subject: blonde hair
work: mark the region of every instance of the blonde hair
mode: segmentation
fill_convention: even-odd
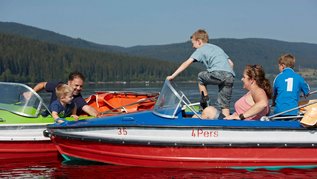
[[[55,89],[57,98],[60,99],[62,97],[67,95],[68,94],[72,94],[73,90],[71,87],[65,84],[59,84]]]
[[[190,38],[190,39],[197,40],[199,39],[203,41],[204,43],[208,43],[209,39],[208,33],[203,29],[199,29],[195,32],[194,32]]]
[[[281,65],[285,65],[285,66],[290,68],[294,68],[295,64],[295,57],[293,55],[289,54],[284,54],[286,55],[282,55],[279,59],[279,64]]]

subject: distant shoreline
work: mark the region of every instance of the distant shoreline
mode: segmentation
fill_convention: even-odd
[[[165,82],[162,80],[159,80],[155,81],[106,81],[92,82],[88,82],[86,83],[90,85],[107,84],[162,84]],[[186,81],[178,81],[176,80],[177,83],[197,83],[197,81],[190,80]],[[305,80],[311,85],[317,85],[317,79],[315,80]],[[30,85],[32,84],[36,84],[38,83],[34,83],[28,82],[30,83],[25,83]],[[241,80],[236,78],[236,82]]]

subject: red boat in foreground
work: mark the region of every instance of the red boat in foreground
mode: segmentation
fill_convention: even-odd
[[[149,167],[205,168],[230,167],[236,168],[243,167],[272,167],[317,166],[317,131],[315,127],[306,128],[302,126],[299,120],[290,120],[286,121],[274,120],[243,121],[239,120],[203,120],[199,118],[192,118],[193,114],[200,116],[190,105],[189,101],[183,93],[177,89],[174,83],[166,81],[153,110],[94,119],[75,122],[70,122],[66,125],[48,125],[48,134],[62,155],[69,160],[78,159],[89,160],[118,165]],[[190,112],[183,110],[183,104]]]

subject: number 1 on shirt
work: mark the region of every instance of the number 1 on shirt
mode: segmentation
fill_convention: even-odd
[[[285,80],[287,84],[287,91],[292,92],[293,86],[293,78],[288,78]]]

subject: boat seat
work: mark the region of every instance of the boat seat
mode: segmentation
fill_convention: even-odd
[[[145,103],[141,103],[141,104],[137,106],[137,110],[139,111],[152,109],[151,108],[153,107],[155,102],[143,102]]]
[[[112,94],[110,93],[102,93],[98,94],[99,93],[92,95],[85,99],[88,105],[94,107],[97,111],[101,112],[107,110],[114,109],[115,107],[106,100],[108,100],[112,98]]]
[[[300,113],[304,113],[310,109],[317,106],[315,105],[317,104],[314,104],[310,105],[303,107],[299,109]],[[299,106],[305,105],[309,103],[317,102],[317,100],[303,100],[299,102],[298,105]]]
[[[301,119],[300,123],[304,126],[309,127],[316,126],[317,122],[317,103],[315,104],[314,104],[307,106],[306,111],[303,118]]]

